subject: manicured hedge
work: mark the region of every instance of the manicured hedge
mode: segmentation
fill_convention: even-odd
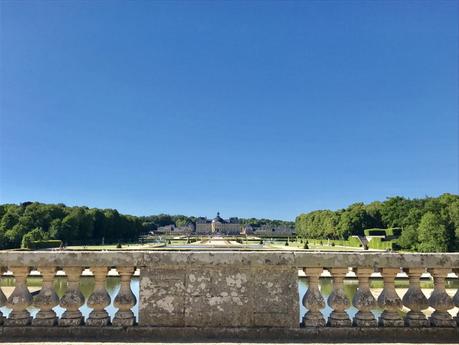
[[[380,238],[373,238],[368,244],[369,248],[373,249],[377,249],[388,250],[386,249],[393,250],[397,250],[397,243],[396,245],[395,241],[386,241]]]
[[[365,229],[364,232],[365,236],[386,236],[386,229],[381,229],[375,228],[373,229]]]
[[[400,228],[388,228],[386,231],[387,236],[394,237],[394,238],[397,237],[397,238],[401,236],[402,229]]]
[[[39,241],[31,241],[29,246],[28,249],[36,249],[53,248],[57,248],[61,246],[62,241],[58,240],[43,240]]]
[[[393,238],[397,238],[401,235],[402,229],[400,228],[393,228],[383,229],[376,228],[372,229],[365,229],[364,232],[365,236],[384,236]]]
[[[360,241],[357,237],[349,237],[347,242],[348,242],[350,246],[354,247],[358,247],[362,246],[361,242]]]
[[[358,238],[354,237],[349,237],[349,239],[347,240],[337,240],[317,239],[303,239],[303,240],[306,244],[306,240],[309,244],[323,245],[332,244],[340,246],[360,247],[362,245],[361,244]]]

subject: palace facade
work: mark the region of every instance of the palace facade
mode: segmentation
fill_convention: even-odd
[[[230,218],[226,220],[220,217],[219,211],[214,219],[210,220],[206,218],[202,217],[196,220],[196,233],[199,234],[215,234],[215,233],[231,235],[239,235],[241,232],[242,226],[239,222],[238,218]]]

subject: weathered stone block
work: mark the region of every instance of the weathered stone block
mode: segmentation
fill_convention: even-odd
[[[54,318],[34,318],[32,321],[32,325],[35,326],[44,327],[48,327],[57,325],[58,321],[57,317],[52,317]]]
[[[189,263],[175,266],[170,266],[174,258],[170,257],[167,266],[141,268],[139,324],[143,326],[225,327],[251,327],[262,326],[285,327],[298,327],[298,312],[297,271],[295,267],[280,265],[257,266],[251,267],[240,260],[234,260],[226,263],[221,256],[218,262],[214,264],[215,257],[209,255],[201,257],[196,264],[197,257],[190,257]],[[203,265],[203,260],[209,260],[209,264]]]
[[[247,306],[249,302],[248,298],[243,296],[214,296],[208,297],[203,296],[199,297],[187,297],[186,301],[185,318],[185,326],[206,327],[238,327],[246,326],[251,324],[251,314],[248,310]]]
[[[82,315],[81,317],[71,318],[65,318],[67,319],[62,318],[58,320],[58,325],[64,327],[71,327],[80,326],[84,324],[84,318]]]
[[[160,326],[184,326],[184,306],[186,289],[185,284],[186,274],[185,270],[181,268],[173,269],[165,269],[147,268],[142,270],[140,285],[141,292],[140,296],[139,325]]]
[[[28,317],[20,318],[8,318],[4,321],[4,325],[9,327],[14,326],[26,326],[30,325],[32,321],[32,317],[30,316],[26,316]]]

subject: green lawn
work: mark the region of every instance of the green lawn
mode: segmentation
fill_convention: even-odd
[[[117,244],[105,245],[91,245],[85,246],[81,245],[73,246],[68,246],[64,249],[73,250],[126,250],[130,250],[149,249],[163,246],[163,244],[149,243],[151,244],[122,244],[122,248],[117,248]]]
[[[313,244],[308,244],[309,250],[333,251],[362,251],[361,247],[339,246],[333,246]],[[285,246],[285,242],[276,242],[272,243],[265,244],[273,249],[294,250],[299,250],[304,248],[304,243],[296,242],[289,242],[289,246]]]

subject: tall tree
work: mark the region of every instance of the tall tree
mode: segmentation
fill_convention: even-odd
[[[447,231],[445,226],[442,221],[441,217],[437,214],[431,212],[427,212],[427,213],[423,215],[420,222],[418,231],[419,235],[419,241],[418,250],[422,252],[446,252],[448,249]]]

